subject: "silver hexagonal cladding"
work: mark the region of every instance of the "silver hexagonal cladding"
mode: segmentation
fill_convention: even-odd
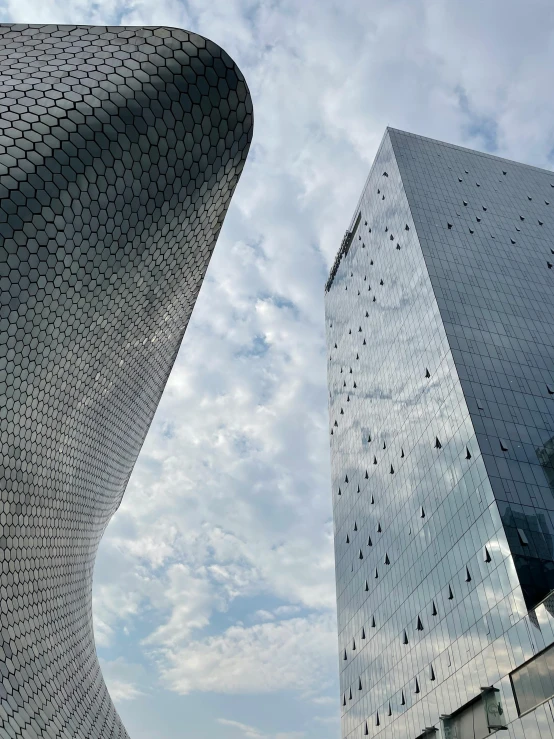
[[[118,506],[177,353],[250,144],[253,126],[252,103],[244,78],[230,57],[210,40],[178,29],[59,26],[0,25],[0,732],[7,737],[103,739],[128,736],[108,695],[96,656],[91,616],[91,583],[96,550],[105,527]]]

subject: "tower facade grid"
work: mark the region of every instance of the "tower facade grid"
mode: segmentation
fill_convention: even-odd
[[[554,737],[551,698],[554,694],[552,591],[554,504],[552,474],[554,423],[554,341],[550,324],[553,309],[554,175],[549,172],[388,128],[325,288],[332,476],[343,737],[383,736],[400,738],[435,736],[479,739],[502,728],[515,737]]]

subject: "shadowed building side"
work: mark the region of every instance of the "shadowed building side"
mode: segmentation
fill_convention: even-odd
[[[0,25],[0,696],[0,732],[11,737],[74,737],[98,739],[127,736],[105,687],[95,651],[91,608],[92,572],[99,541],[122,496],[176,356],[251,141],[253,125],[252,103],[244,78],[228,54],[207,39],[178,29],[59,26]]]

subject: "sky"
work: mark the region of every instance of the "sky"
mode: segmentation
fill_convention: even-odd
[[[254,102],[255,128],[250,156],[235,194],[177,360],[122,503],[105,534],[96,563],[93,591],[95,638],[106,682],[132,739],[338,739],[339,707],[324,331],[323,286],[387,125],[551,169],[554,161],[554,11],[549,0],[107,0],[0,0],[0,21],[108,25],[170,25],[211,37],[233,57],[246,77]]]

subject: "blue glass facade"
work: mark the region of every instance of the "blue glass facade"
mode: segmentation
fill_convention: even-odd
[[[554,311],[554,174],[388,128],[326,286],[329,397],[343,737],[379,736],[403,739],[434,736],[478,739],[505,726],[510,737],[554,737],[547,648],[554,640],[553,578],[554,342],[549,322]]]

